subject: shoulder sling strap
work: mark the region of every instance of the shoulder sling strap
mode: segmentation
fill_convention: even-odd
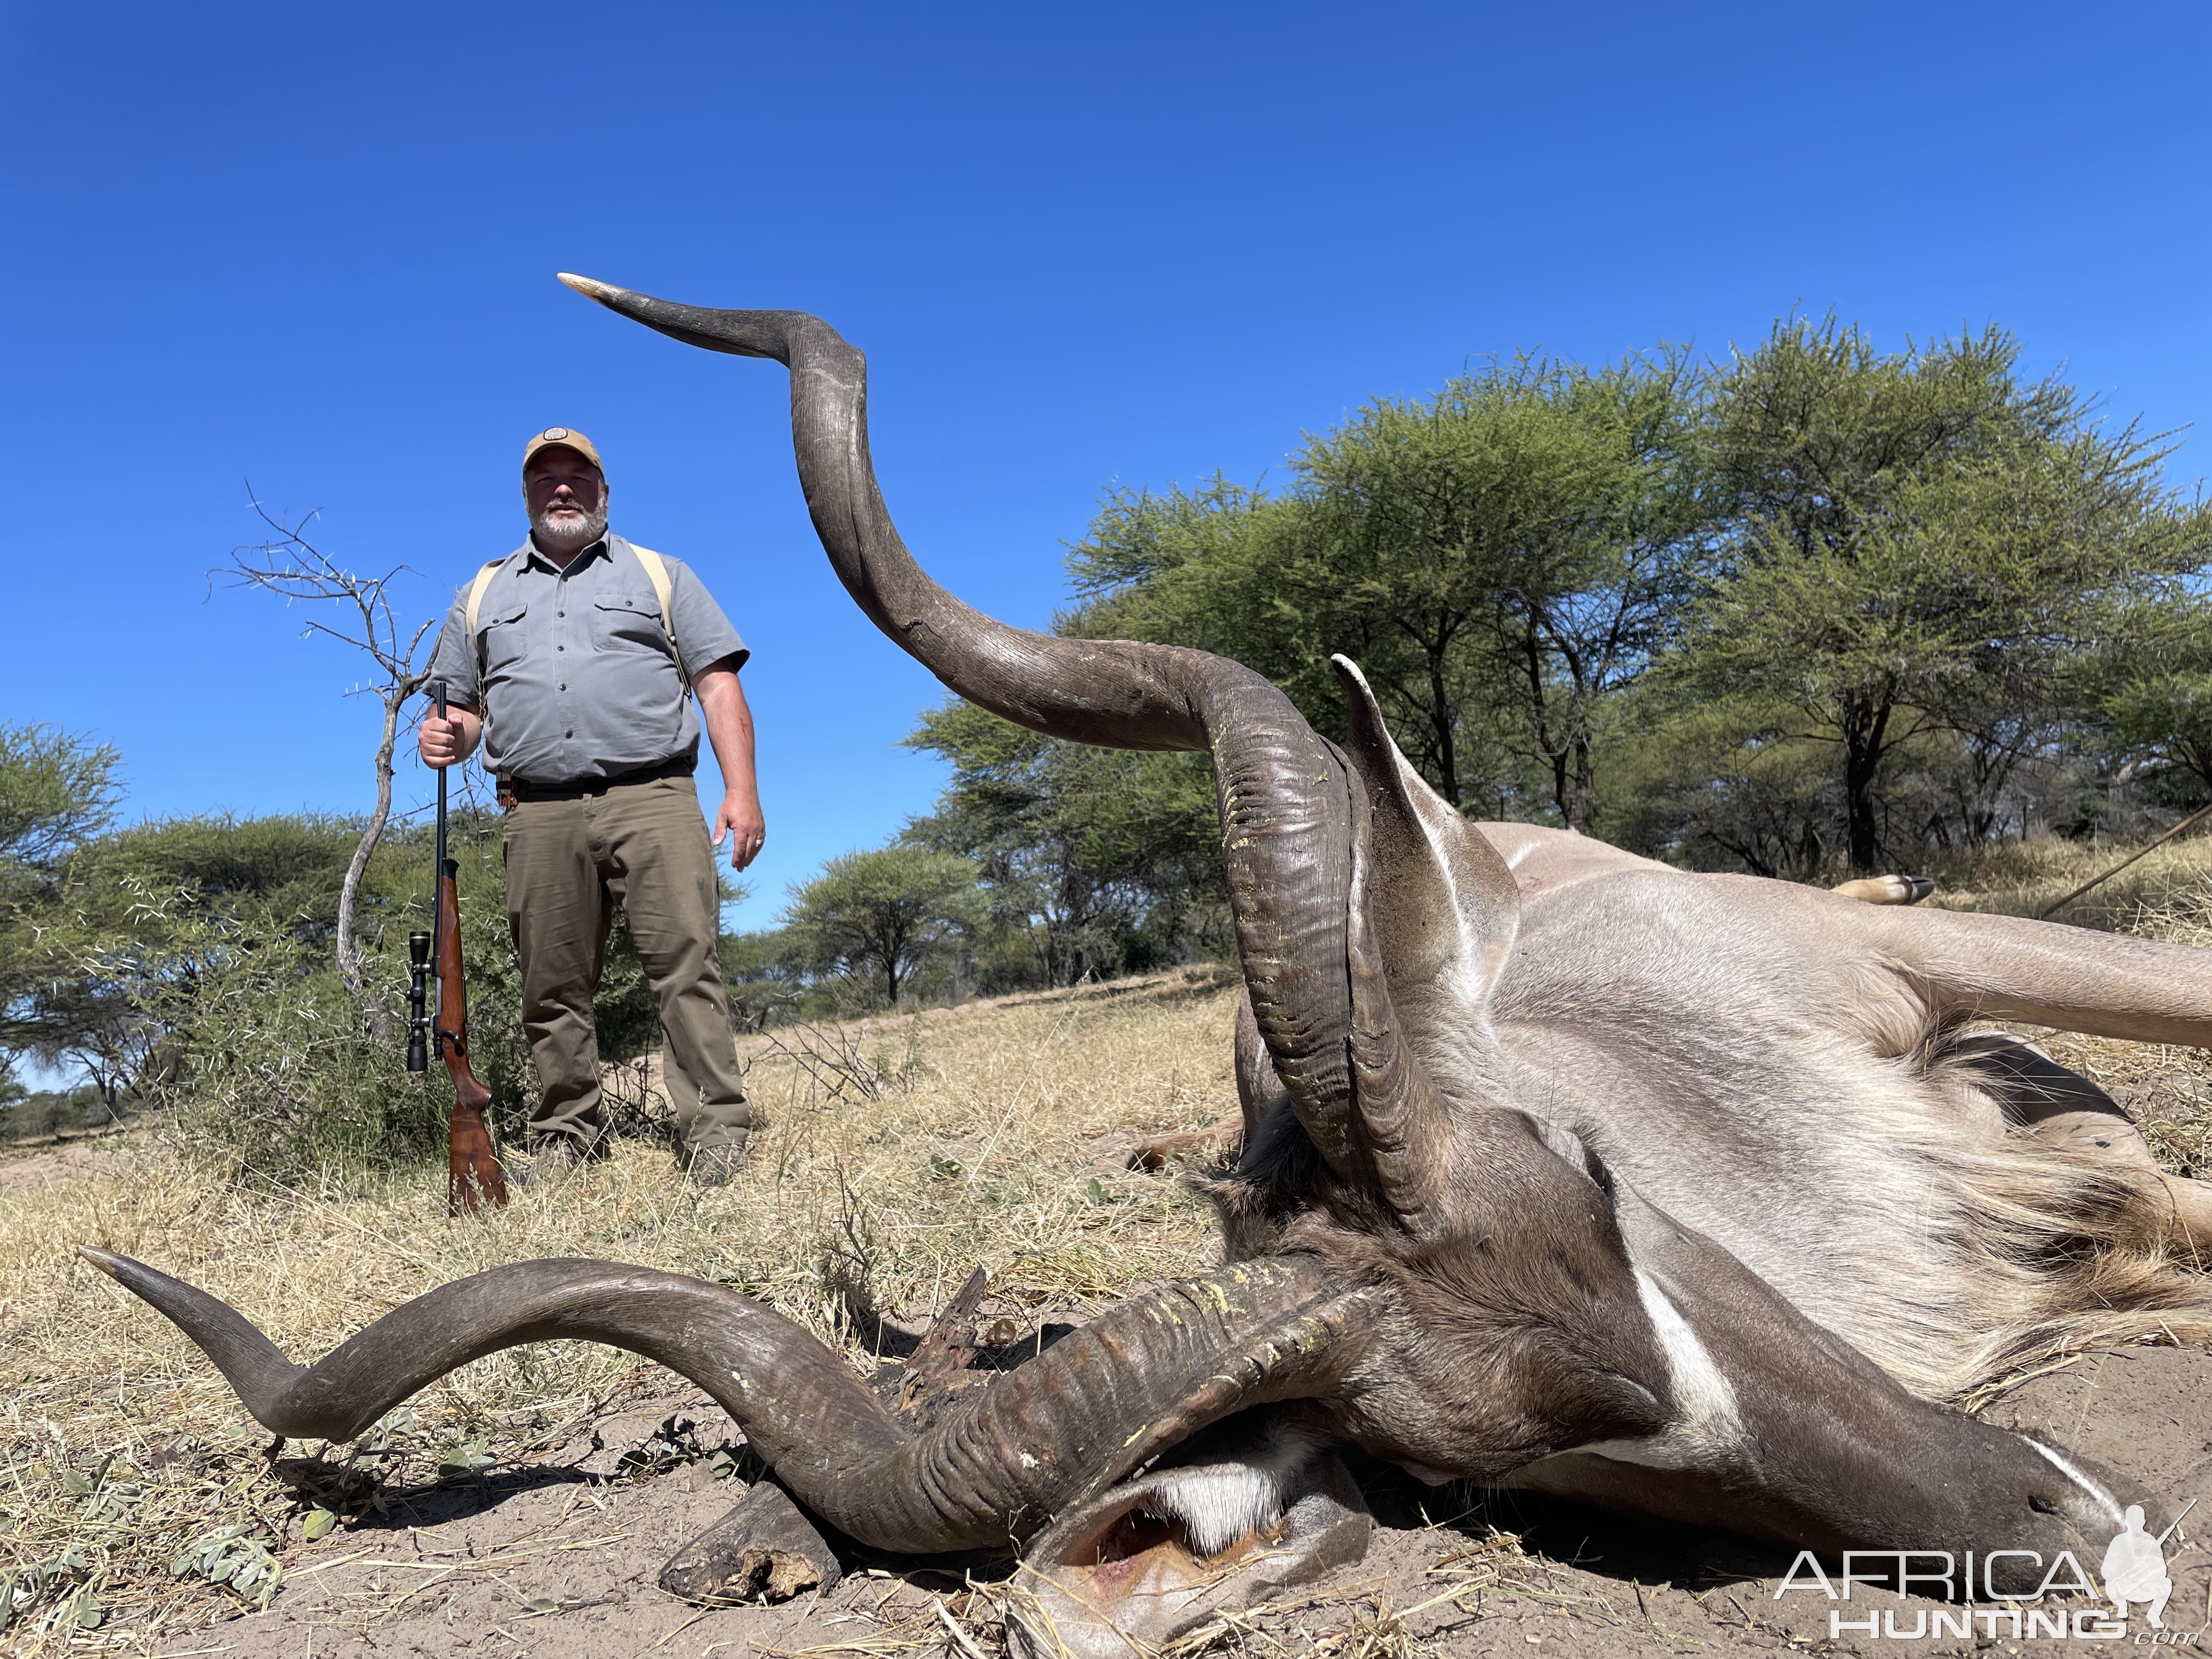
[[[689,690],[689,677],[684,674],[683,660],[672,620],[671,580],[664,559],[657,551],[630,543],[631,549],[643,568],[654,591],[661,617],[679,673]]]
[[[473,647],[482,601],[492,580],[507,561],[503,558],[484,564],[474,578],[468,592],[465,613],[465,626]]]

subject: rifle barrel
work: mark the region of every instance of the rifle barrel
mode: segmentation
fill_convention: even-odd
[[[436,881],[442,884],[447,857],[448,768],[441,767],[436,769],[435,842],[434,871]],[[443,963],[441,927],[443,906],[434,898],[434,920],[432,952],[433,975],[442,975]],[[442,723],[448,720],[447,682],[439,678],[427,683],[437,719]]]
[[[2185,1505],[2181,1511],[2166,1530],[2158,1535],[2156,1541],[2161,1547],[2196,1504],[2197,1499],[2192,1497]]]

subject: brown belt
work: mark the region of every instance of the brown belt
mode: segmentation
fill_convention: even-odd
[[[496,800],[504,810],[523,802],[569,801],[604,795],[613,788],[693,775],[696,768],[695,760],[677,758],[650,767],[605,777],[580,780],[562,783],[539,783],[518,778],[500,778],[496,785]]]

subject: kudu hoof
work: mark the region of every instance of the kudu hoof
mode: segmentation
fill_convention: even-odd
[[[1911,905],[1917,903],[1934,892],[1936,883],[1927,877],[1892,873],[1845,881],[1832,890],[1835,894],[1874,905]]]
[[[1228,1121],[1195,1131],[1152,1138],[1133,1147],[1126,1156],[1125,1167],[1133,1171],[1159,1173],[1174,1158],[1215,1156],[1238,1149],[1243,1142],[1243,1129],[1240,1122]]]
[[[1029,1545],[1016,1577],[1005,1631],[1012,1659],[1140,1659],[1218,1614],[1239,1610],[1364,1558],[1374,1523],[1358,1487],[1337,1455],[1326,1451],[1306,1458],[1279,1480],[1241,1462],[1161,1469],[1115,1488],[1067,1513]],[[1237,1524],[1261,1483],[1274,1487],[1273,1516],[1223,1541],[1218,1532]]]
[[[781,1602],[808,1589],[826,1590],[839,1583],[842,1573],[834,1553],[786,1492],[770,1480],[763,1479],[727,1513],[682,1547],[665,1565],[659,1580],[661,1589],[686,1601],[704,1605],[726,1605],[754,1601]]]

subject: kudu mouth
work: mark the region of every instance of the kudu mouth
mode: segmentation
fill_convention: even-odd
[[[1366,1314],[1367,1294],[1333,1284],[1319,1262],[1281,1259],[1239,1265],[1136,1296],[959,1402],[920,1432],[890,1416],[830,1349],[772,1311],[724,1285],[642,1267],[592,1261],[538,1261],[495,1268],[414,1297],[311,1366],[295,1365],[245,1316],[215,1297],[127,1257],[87,1247],[79,1254],[176,1323],[218,1366],[257,1421],[286,1437],[346,1442],[431,1382],[475,1358],[520,1343],[566,1338],[600,1341],[645,1355],[696,1383],[727,1411],[784,1484],[832,1526],[878,1547],[920,1553],[1009,1546],[1217,1420],[1255,1405],[1329,1393]]]

